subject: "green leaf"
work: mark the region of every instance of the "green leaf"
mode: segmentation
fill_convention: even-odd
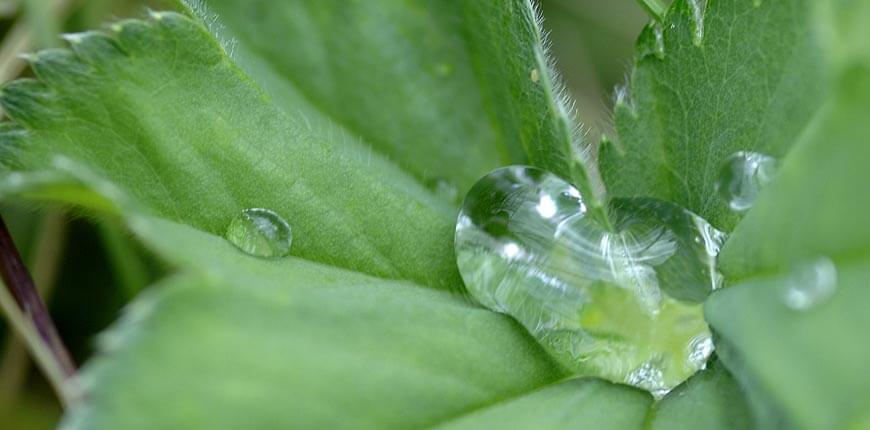
[[[426,182],[444,178],[458,188],[461,196],[479,178],[500,165],[531,162],[590,188],[580,154],[580,138],[557,79],[548,64],[535,11],[527,0],[500,2],[461,1],[446,3],[414,0],[406,2],[284,1],[260,0],[242,3],[225,0],[186,1],[207,22],[218,20],[225,26],[213,25],[214,32],[231,41],[243,67],[264,86],[289,113],[299,111],[316,121],[334,122]]]
[[[710,323],[722,336],[717,346],[721,358],[731,368],[748,391],[760,427],[784,426],[798,428],[861,428],[868,418],[867,412],[870,408],[870,379],[866,370],[870,349],[865,341],[870,322],[866,308],[870,300],[867,284],[870,279],[870,262],[838,265],[837,293],[828,301],[808,311],[799,312],[785,306],[784,298],[794,282],[788,275],[749,281],[712,296],[708,302],[707,313]]]
[[[66,417],[71,429],[238,428],[407,428],[431,425],[457,415],[530,390],[561,377],[552,362],[516,323],[508,318],[467,304],[451,295],[391,281],[378,281],[301,261],[293,263],[310,266],[306,275],[283,285],[231,285],[194,276],[174,278],[137,301],[128,311],[124,321],[101,339],[105,356],[87,367],[84,377],[90,386],[87,403]],[[311,288],[287,288],[298,281]]]
[[[713,361],[708,369],[700,372],[675,389],[653,407],[647,419],[648,424],[647,428],[654,430],[699,429],[713,430],[744,429],[751,427],[751,415],[743,394],[732,377],[718,361]]]
[[[790,269],[790,265],[821,256],[827,256],[836,262],[857,260],[864,261],[870,250],[870,225],[866,222],[870,213],[864,185],[870,178],[866,168],[870,163],[870,147],[866,144],[870,127],[865,118],[870,99],[870,53],[852,56],[852,62],[841,63],[835,94],[811,123],[795,150],[784,162],[776,179],[768,188],[723,248],[720,258],[723,272],[732,282],[762,273],[774,273]],[[866,6],[865,16],[870,18],[870,6]]]
[[[425,285],[444,287],[459,285],[450,240],[453,228],[453,211],[412,179],[379,157],[363,153],[362,148],[333,143],[328,132],[312,129],[283,113],[231,62],[204,27],[181,15],[161,12],[148,21],[126,21],[112,27],[111,34],[92,32],[69,36],[73,50],[48,50],[32,56],[31,63],[38,80],[12,81],[3,90],[0,104],[21,127],[4,129],[1,159],[8,165],[24,170],[48,169],[58,153],[93,170],[140,203],[146,212],[190,225],[220,236],[233,217],[247,207],[268,207],[291,222],[294,233],[293,255],[387,278],[411,279]]]
[[[777,178],[763,193],[756,205],[734,232],[721,255],[726,276],[738,285],[711,295],[706,305],[707,320],[721,337],[717,347],[724,362],[748,391],[758,421],[761,426],[781,425],[802,428],[862,428],[867,425],[870,406],[870,374],[866,370],[870,347],[865,338],[870,326],[870,315],[866,310],[870,300],[870,246],[870,205],[866,199],[867,167],[870,163],[870,125],[865,118],[870,104],[870,57],[854,51],[850,62],[841,56],[837,91],[786,160]],[[794,295],[799,293],[805,300],[795,307]],[[828,262],[823,270],[814,261]]]
[[[778,157],[784,156],[824,100],[824,73],[825,59],[813,29],[811,0],[765,1],[735,0],[704,1],[676,0],[659,26],[651,25],[639,37],[636,63],[630,77],[629,88],[617,90],[614,112],[619,141],[601,146],[600,167],[609,195],[616,197],[633,196],[653,197],[677,203],[702,216],[720,229],[731,230],[739,218],[716,193],[715,185],[723,161],[739,150],[755,151]]]
[[[465,415],[436,427],[444,430],[493,428],[532,429],[540,430],[545,429],[585,428],[606,429],[636,429],[640,428],[652,400],[651,396],[643,391],[594,379],[575,379],[548,386],[518,398],[508,400]]]

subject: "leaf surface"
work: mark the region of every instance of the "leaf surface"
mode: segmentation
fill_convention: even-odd
[[[742,429],[751,427],[752,417],[743,394],[734,379],[717,360],[709,364],[709,368],[698,373],[671,392],[654,406],[647,420],[647,428],[654,430],[699,429],[715,430]]]
[[[647,410],[652,402],[651,395],[640,390],[595,379],[575,379],[548,386],[524,396],[509,400],[462,416],[437,427],[444,430],[495,428],[526,429],[557,429],[576,428],[617,429],[637,429],[641,427]]]
[[[17,80],[4,87],[0,103],[21,128],[8,127],[3,134],[2,157],[8,166],[27,171],[49,169],[58,154],[91,169],[139,203],[143,211],[219,235],[243,208],[267,207],[288,220],[294,229],[293,255],[387,278],[407,279],[442,288],[459,284],[450,243],[453,226],[453,211],[414,180],[378,156],[364,155],[360,148],[334,142],[327,133],[310,128],[278,109],[229,59],[202,26],[179,14],[159,13],[150,21],[127,21],[113,26],[111,34],[93,32],[69,36],[73,50],[46,50],[30,58],[38,80]]]
[[[706,316],[720,338],[718,348],[723,361],[748,391],[759,424],[813,428],[862,428],[867,425],[870,402],[870,378],[866,368],[870,353],[866,337],[870,324],[866,309],[870,301],[870,247],[870,230],[866,221],[870,215],[870,205],[864,185],[870,180],[866,166],[870,165],[870,127],[865,117],[870,104],[870,59],[864,46],[855,51],[834,53],[839,70],[835,94],[782,165],[781,172],[736,230],[722,252],[723,270],[736,286],[711,295],[706,304]],[[861,10],[848,8],[849,2],[838,2],[840,17],[870,11],[865,1]],[[849,26],[831,26],[839,30]]]
[[[193,275],[173,278],[134,302],[119,326],[102,336],[103,357],[90,363],[83,376],[89,384],[88,401],[66,417],[66,426],[71,429],[236,428],[405,428],[429,425],[452,416],[531,389],[560,377],[559,370],[518,325],[508,318],[476,307],[446,293],[348,274],[322,266],[311,267],[284,285],[230,285]],[[314,264],[298,260],[300,266]]]
[[[731,230],[740,218],[716,192],[716,184],[723,162],[737,151],[754,151],[777,157],[784,156],[805,127],[806,123],[825,101],[825,58],[814,30],[811,2],[803,0],[768,1],[730,0],[677,0],[671,6],[661,25],[650,25],[639,37],[637,58],[627,89],[618,89],[614,111],[618,142],[603,145],[600,154],[600,169],[610,197],[647,196],[674,202],[700,215],[722,230]]]
[[[548,63],[536,12],[528,0],[500,2],[459,1],[437,2],[415,0],[407,2],[279,1],[260,0],[243,3],[223,0],[187,1],[188,7],[210,22],[215,20],[224,25],[212,25],[214,32],[234,41],[241,65],[270,91],[285,109],[337,124],[427,183],[445,179],[463,195],[475,181],[493,169],[508,164],[531,163],[550,170],[589,189],[574,119],[557,79]]]

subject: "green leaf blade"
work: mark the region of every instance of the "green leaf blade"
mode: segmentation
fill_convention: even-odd
[[[804,428],[859,428],[867,423],[866,409],[870,406],[870,380],[865,369],[870,350],[864,340],[870,325],[865,309],[870,300],[866,286],[870,278],[868,254],[870,204],[864,198],[870,152],[866,144],[870,131],[865,116],[870,102],[870,66],[865,55],[852,55],[836,63],[835,93],[784,163],[778,177],[763,193],[758,202],[734,232],[721,254],[723,270],[735,286],[710,295],[704,310],[708,320],[720,337],[717,347],[724,364],[730,368],[746,390],[759,426],[792,426]],[[796,306],[789,297],[809,288],[810,301]],[[821,259],[830,268],[822,272],[813,265]],[[827,291],[822,294],[816,290],[823,285]]]
[[[232,287],[194,277],[175,278],[132,307],[124,324],[103,338],[108,354],[91,365],[84,377],[93,382],[88,403],[69,417],[70,428],[149,428],[184,425],[189,428],[290,427],[389,428],[425,426],[504,397],[516,395],[561,377],[560,371],[520,327],[505,317],[471,306],[444,293],[383,281],[376,285],[335,284],[330,281],[331,271],[322,267],[319,275],[309,275],[307,288],[288,288],[289,285]],[[131,412],[142,410],[151,411],[145,415]]]
[[[241,63],[289,111],[301,110],[308,116],[339,124],[351,135],[356,136],[425,182],[445,178],[463,194],[477,179],[497,167],[508,164],[529,163],[549,169],[591,191],[575,122],[547,59],[536,12],[529,1],[515,0],[500,4],[465,1],[446,4],[417,1],[398,4],[329,2],[274,2],[260,1],[245,5],[223,0],[187,2],[188,8],[209,21],[213,12],[226,27],[212,30],[238,42]],[[293,46],[286,46],[285,39],[294,41]]]
[[[750,411],[740,387],[719,361],[713,361],[708,369],[701,371],[671,392],[654,406],[647,420],[648,428],[654,430],[695,429],[721,430],[744,428],[751,428],[752,418]]]
[[[340,146],[271,105],[265,95],[231,63],[213,38],[201,26],[180,15],[158,12],[151,21],[126,21],[113,28],[114,35],[87,33],[70,37],[74,51],[48,51],[33,56],[33,68],[40,81],[13,83],[4,88],[2,102],[9,115],[25,128],[26,137],[8,135],[10,143],[4,146],[4,160],[27,171],[49,168],[58,154],[97,171],[139,203],[146,211],[220,236],[232,217],[246,207],[268,207],[289,220],[296,234],[293,253],[299,256],[389,278],[409,279],[441,288],[458,284],[449,239],[452,235],[453,211],[412,179],[378,157],[363,157],[359,148]]]
[[[690,1],[680,0],[672,4],[659,29],[648,27],[639,38],[637,59],[627,92],[618,92],[614,112],[619,143],[603,144],[599,158],[603,177],[610,196],[649,196],[677,203],[700,215],[722,230],[731,230],[740,218],[716,192],[716,183],[723,161],[738,151],[756,151],[776,157],[783,157],[826,98],[825,56],[819,47],[818,35],[814,31],[812,7],[803,0],[760,2],[734,0],[706,1],[703,24],[703,38],[696,44],[699,25]],[[656,52],[657,38],[661,38],[662,56]]]
[[[637,429],[641,427],[647,410],[652,403],[652,398],[649,394],[640,390],[595,379],[575,379],[548,386],[524,396],[493,405],[484,409],[466,414],[455,420],[435,427],[442,430],[476,429],[485,428],[537,429],[558,429],[592,427],[599,429]]]

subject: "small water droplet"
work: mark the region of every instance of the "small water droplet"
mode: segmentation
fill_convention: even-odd
[[[704,18],[707,0],[689,0],[688,3],[692,12],[692,19],[694,28],[693,39],[693,44],[700,47],[703,42],[705,29],[704,28]]]
[[[655,42],[654,53],[657,58],[663,59],[665,55],[664,36],[664,31],[662,26],[660,23],[656,23],[653,29]]]
[[[496,170],[478,181],[465,197],[457,220],[455,242],[457,263],[468,290],[484,307],[512,315],[563,363],[577,371],[619,382],[630,380],[654,392],[672,388],[703,366],[711,351],[690,344],[709,334],[700,303],[721,281],[714,261],[725,236],[698,216],[678,206],[654,199],[614,199],[609,209],[614,227],[612,231],[588,214],[581,192],[555,175],[534,167],[512,166]],[[656,368],[662,383],[650,382]],[[655,369],[642,367],[644,363],[654,363]]]
[[[837,283],[837,270],[835,265],[828,257],[822,257],[810,262],[805,262],[796,266],[788,280],[787,287],[784,298],[786,306],[792,309],[801,311],[808,310],[826,301],[835,294]]]
[[[459,193],[455,185],[446,179],[439,177],[435,177],[426,181],[427,188],[428,188],[439,197],[454,204],[458,203]]]
[[[775,158],[757,152],[739,151],[728,158],[720,171],[716,186],[719,193],[726,201],[731,210],[738,212],[742,212],[751,208],[763,188],[772,181],[776,171],[777,163]]]
[[[292,242],[292,234],[290,225],[281,217],[268,209],[256,208],[250,208],[244,210],[231,221],[225,236],[227,240],[245,253],[260,257],[272,258],[284,256],[289,253]]]

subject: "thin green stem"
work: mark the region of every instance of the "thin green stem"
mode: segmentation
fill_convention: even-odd
[[[667,9],[666,5],[659,0],[636,0],[639,5],[644,8],[651,17],[657,21],[661,21]]]

